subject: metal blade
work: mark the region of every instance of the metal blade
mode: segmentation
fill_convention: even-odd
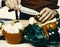
[[[21,5],[19,7],[21,11],[21,12],[32,15],[38,15],[40,13],[32,9],[25,7]]]

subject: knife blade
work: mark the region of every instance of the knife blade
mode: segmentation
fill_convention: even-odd
[[[32,15],[38,15],[39,13],[39,12],[29,8],[25,7],[21,5],[19,5],[19,9],[20,7],[21,12]]]

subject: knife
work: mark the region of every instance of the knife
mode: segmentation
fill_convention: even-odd
[[[38,11],[25,7],[21,5],[19,5],[20,10],[23,14],[24,13],[32,15],[38,15],[40,13]],[[10,9],[9,12],[11,11],[15,11],[12,9]]]
[[[25,7],[21,5],[19,5],[20,10],[19,11],[15,11],[16,15],[16,19],[19,19],[20,13],[21,12],[27,14],[37,16],[35,15],[39,15],[39,12],[35,10]],[[9,11],[10,12],[15,10],[11,9],[7,11]]]

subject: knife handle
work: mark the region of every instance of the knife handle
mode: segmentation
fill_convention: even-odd
[[[9,9],[8,12],[15,11],[13,9]]]

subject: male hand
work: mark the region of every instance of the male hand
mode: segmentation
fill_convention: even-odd
[[[39,21],[41,21],[43,23],[47,21],[52,19],[57,13],[56,10],[54,10],[47,8],[45,8],[41,10],[39,16],[38,15]]]
[[[19,10],[19,6],[21,2],[21,0],[5,0],[5,3],[8,8],[16,10]]]

